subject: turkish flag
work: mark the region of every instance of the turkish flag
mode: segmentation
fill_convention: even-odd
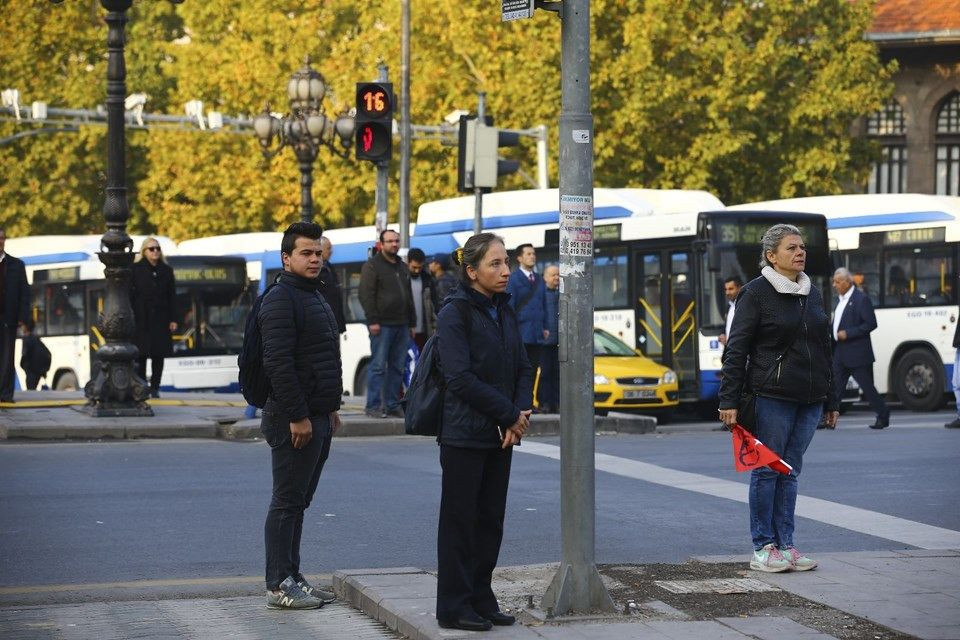
[[[777,454],[765,446],[762,442],[739,425],[735,425],[731,428],[735,467],[738,472],[742,472],[761,467],[766,466],[782,474],[789,474],[793,468]]]

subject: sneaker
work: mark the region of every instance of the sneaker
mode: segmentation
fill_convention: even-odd
[[[293,577],[287,577],[279,586],[278,591],[267,591],[267,608],[296,610],[313,609],[319,609],[324,604],[320,599],[307,594],[297,583]]]
[[[379,418],[383,417],[382,411],[378,409],[364,409],[364,415],[371,418]]]
[[[814,560],[806,556],[792,546],[780,549],[781,554],[789,563],[792,570],[799,571],[806,571],[811,570],[817,567],[818,563]]]
[[[311,585],[302,574],[298,576],[297,583],[300,588],[308,595],[321,600],[325,604],[333,602],[336,598],[335,594],[331,591],[328,591]]]
[[[953,429],[960,428],[960,416],[959,416],[950,422],[945,424],[945,428]]]
[[[791,564],[783,555],[775,544],[771,543],[766,545],[761,549],[754,552],[750,564],[750,569],[765,572],[774,573],[787,571],[791,568]]]

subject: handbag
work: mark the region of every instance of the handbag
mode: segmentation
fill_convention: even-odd
[[[752,434],[756,432],[757,424],[756,401],[761,389],[766,385],[773,373],[781,364],[783,360],[797,339],[804,322],[806,311],[808,304],[804,302],[800,320],[792,337],[786,347],[776,358],[770,369],[758,387],[754,390],[745,390],[741,395],[737,409],[737,423]]]

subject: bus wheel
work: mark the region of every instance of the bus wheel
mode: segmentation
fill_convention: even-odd
[[[79,387],[77,378],[75,374],[71,372],[67,372],[60,375],[57,379],[54,385],[54,390],[59,391],[75,391]]]
[[[907,409],[914,411],[934,411],[942,404],[944,389],[944,368],[937,358],[927,349],[917,348],[909,351],[901,357],[896,366],[894,377],[894,389],[900,400]]]
[[[366,394],[367,373],[368,369],[368,363],[363,363],[358,369],[355,377],[355,381],[353,393],[354,396],[365,396]]]

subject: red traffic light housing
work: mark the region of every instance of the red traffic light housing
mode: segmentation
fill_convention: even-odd
[[[392,83],[380,82],[370,82],[366,83],[358,83],[356,87],[356,158],[384,165],[390,161],[392,149],[393,117],[394,100]]]

